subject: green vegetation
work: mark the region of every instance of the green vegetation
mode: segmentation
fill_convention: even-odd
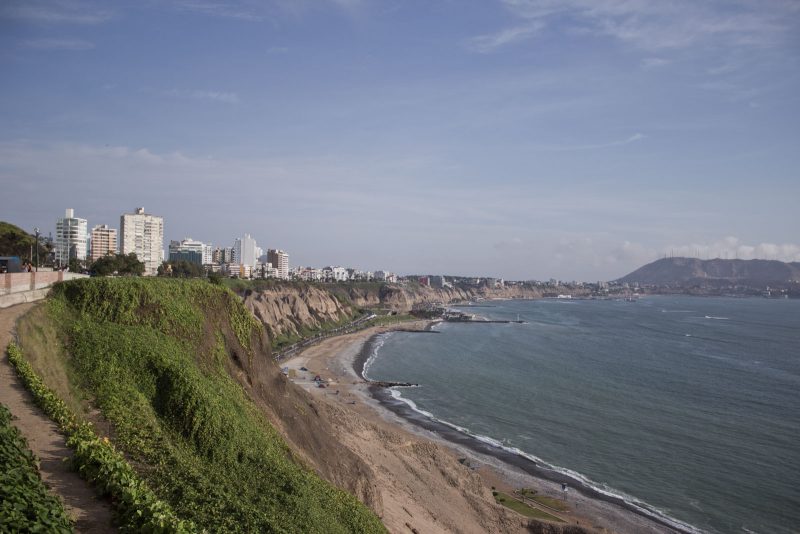
[[[493,491],[496,502],[505,506],[526,517],[558,522],[563,522],[561,519],[539,509],[531,506],[505,493],[498,491]]]
[[[7,532],[44,532],[60,534],[73,532],[71,521],[67,515],[60,500],[48,492],[38,473],[36,459],[29,449],[25,440],[11,422],[11,415],[6,406],[0,404],[0,530]]]
[[[419,318],[409,314],[398,314],[392,315],[388,314],[386,315],[379,315],[368,322],[368,326],[382,326],[400,323],[410,321],[416,320]]]
[[[23,262],[35,262],[36,258],[36,252],[35,248],[36,238],[21,228],[8,222],[0,221],[0,256],[19,256]],[[44,244],[40,235],[39,250],[39,258],[40,264],[44,263],[51,249]],[[33,256],[31,259],[31,251],[33,248]]]
[[[200,278],[206,276],[206,271],[201,265],[184,260],[179,260],[175,261],[170,261],[162,263],[158,268],[158,275],[162,276],[182,278]]]
[[[567,504],[562,500],[555,498],[542,495],[538,495],[537,491],[529,488],[522,488],[514,492],[524,499],[529,499],[559,512],[565,512],[569,510]]]
[[[135,253],[130,253],[126,255],[122,254],[109,255],[100,258],[90,265],[89,269],[92,275],[99,276],[107,276],[112,274],[141,276],[145,270],[145,266],[143,262],[139,261]]]
[[[353,321],[357,315],[345,314],[337,321],[327,321],[323,322],[317,327],[303,326],[296,332],[288,332],[271,337],[271,344],[273,351],[279,352],[296,343],[314,337],[320,337],[325,336],[346,325]]]
[[[71,410],[42,382],[28,362],[24,360],[21,350],[13,343],[8,346],[8,358],[26,387],[32,394],[36,403],[59,427],[68,438],[67,445],[76,451],[71,462],[82,476],[98,488],[102,495],[111,495],[120,525],[120,530],[134,532],[163,532],[188,533],[197,531],[191,522],[179,520],[169,506],[158,498],[138,476],[122,454],[118,452],[107,438],[100,439],[95,433],[91,424],[79,421]]]
[[[113,425],[114,443],[127,455],[138,474],[175,515],[211,532],[384,532],[380,520],[352,496],[327,483],[299,463],[283,441],[227,370],[256,357],[269,358],[262,329],[234,294],[222,287],[200,280],[121,278],[94,278],[55,285],[47,315],[58,325],[67,344],[68,364],[81,379],[79,386]],[[79,456],[102,466],[107,450],[92,448],[104,444],[116,451],[106,440],[99,440]],[[91,476],[101,471],[85,468]]]

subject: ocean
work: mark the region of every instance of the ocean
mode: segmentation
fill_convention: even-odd
[[[489,445],[532,460],[610,497],[622,498],[631,506],[687,531],[772,533],[800,531],[800,300],[780,300],[657,296],[632,302],[608,300],[549,300],[484,302],[468,311],[494,320],[525,320],[525,324],[475,324],[443,323],[435,327],[439,334],[389,333],[377,338],[364,372],[369,379],[416,383],[421,386],[391,391],[422,417],[442,422]]]

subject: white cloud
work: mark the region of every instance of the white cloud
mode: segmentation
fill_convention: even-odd
[[[0,18],[4,18],[36,23],[53,24],[65,23],[78,24],[97,24],[105,22],[112,18],[112,12],[103,4],[98,5],[93,3],[76,0],[7,0],[0,5]]]
[[[800,262],[800,245],[788,243],[780,244],[765,242],[754,244],[742,243],[740,238],[729,236],[711,243],[694,243],[686,245],[671,245],[665,248],[661,253],[670,255],[696,257],[703,259],[721,258],[726,259],[759,259],[776,260],[790,262]]]
[[[45,39],[27,40],[20,43],[20,47],[38,50],[52,50],[75,51],[89,50],[95,47],[93,43],[87,41],[75,39],[54,39]]]

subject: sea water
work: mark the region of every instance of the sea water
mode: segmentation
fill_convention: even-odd
[[[440,334],[391,333],[378,341],[376,356],[367,362],[366,375],[372,379],[418,383],[422,386],[394,392],[423,413],[583,479],[602,491],[622,496],[696,528],[711,532],[797,532],[800,527],[800,301],[784,300],[682,297],[646,297],[634,302],[607,300],[552,300],[491,302],[468,311],[495,320],[525,320],[525,324],[477,324],[443,323],[436,327]]]

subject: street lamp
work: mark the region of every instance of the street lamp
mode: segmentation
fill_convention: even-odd
[[[39,256],[39,239],[40,231],[38,227],[35,227],[34,229],[36,241],[36,255],[35,272],[38,272]]]

